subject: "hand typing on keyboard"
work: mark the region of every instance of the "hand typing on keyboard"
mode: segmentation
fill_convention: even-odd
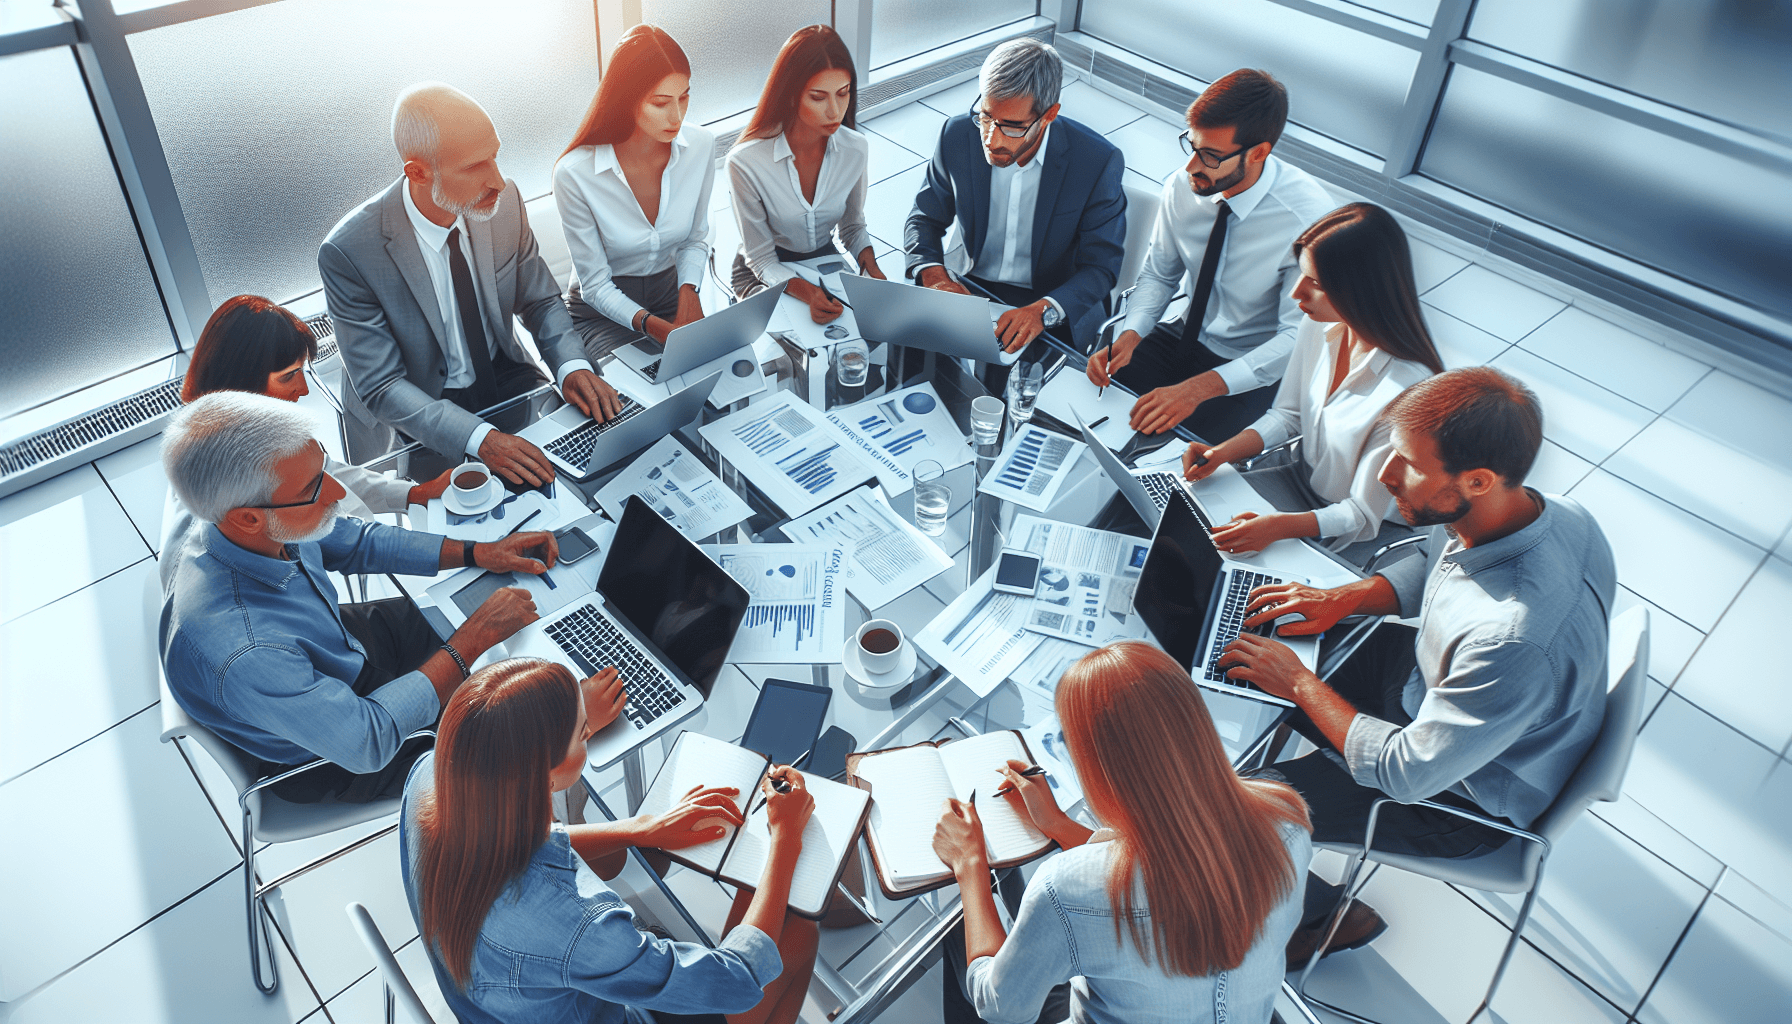
[[[567,375],[561,387],[564,397],[584,414],[600,422],[613,418],[621,410],[621,400],[614,388],[591,370],[577,370]]]
[[[586,706],[586,740],[610,724],[622,713],[628,696],[619,672],[614,666],[606,668],[582,681],[580,685]]]
[[[1298,656],[1285,644],[1276,639],[1244,633],[1228,644],[1217,663],[1229,679],[1248,682],[1273,695],[1298,702],[1297,692],[1307,685],[1320,683],[1317,677],[1302,664]]]

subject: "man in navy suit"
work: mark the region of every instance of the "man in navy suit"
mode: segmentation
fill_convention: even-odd
[[[1119,150],[1093,130],[1058,114],[1063,65],[1053,46],[1025,37],[997,46],[981,70],[981,95],[973,111],[947,120],[905,229],[906,272],[921,285],[950,291],[973,292],[944,266],[943,237],[956,218],[971,265],[967,283],[1014,308],[1002,316],[995,329],[1006,351],[1019,352],[1048,329],[1063,340],[1093,336],[1122,263],[1125,232],[1124,160]],[[985,371],[985,383],[999,393],[1007,378],[1007,367],[991,365]]]

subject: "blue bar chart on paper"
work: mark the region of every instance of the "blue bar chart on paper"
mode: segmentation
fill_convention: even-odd
[[[968,440],[930,383],[924,382],[887,395],[829,411],[826,419],[872,456],[887,494],[894,495],[909,489],[913,467],[923,460],[937,461],[947,470],[969,463],[974,456]],[[899,466],[899,474],[885,472]]]
[[[844,580],[847,563],[845,552],[834,545],[746,544],[742,545],[711,545],[704,548],[719,565],[748,591],[751,599],[729,654],[729,661],[772,663],[839,661],[844,645]]]
[[[980,485],[979,490],[1036,511],[1044,511],[1061,488],[1087,445],[1030,423],[1012,437],[992,470]]]
[[[875,471],[849,438],[815,410],[802,404],[787,392],[699,428],[701,435],[788,515],[801,514],[877,476]]]

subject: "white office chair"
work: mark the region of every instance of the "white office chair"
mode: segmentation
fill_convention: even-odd
[[[1470,1023],[1488,1009],[1532,911],[1549,852],[1592,802],[1618,800],[1642,716],[1648,661],[1649,622],[1647,609],[1637,606],[1610,622],[1607,701],[1601,727],[1591,747],[1552,805],[1534,822],[1534,831],[1518,829],[1465,810],[1427,800],[1420,805],[1477,822],[1511,835],[1516,839],[1487,854],[1463,858],[1431,858],[1378,851],[1371,848],[1380,808],[1393,800],[1383,797],[1372,805],[1362,845],[1319,843],[1321,847],[1355,856],[1326,935],[1303,970],[1296,988],[1304,996],[1306,983],[1352,900],[1383,863],[1455,885],[1491,892],[1527,894],[1482,1001],[1468,1019]],[[1308,996],[1314,1004],[1352,1020],[1376,1022]],[[1377,862],[1367,875],[1361,874],[1365,859]]]
[[[546,261],[563,293],[570,283],[573,270],[572,259],[554,196],[550,193],[525,203],[526,214],[531,230],[535,235],[540,255]]]
[[[1127,222],[1123,260],[1118,278],[1112,293],[1113,304],[1118,308],[1121,296],[1135,284],[1149,247],[1153,226],[1161,204],[1161,191],[1134,184],[1131,180],[1124,180],[1123,187],[1127,201],[1126,214]]]
[[[435,1024],[367,909],[360,902],[351,902],[344,907],[347,915],[377,964],[383,987],[386,1024],[395,1024],[395,1006],[402,1006],[410,1019],[417,1024]]]

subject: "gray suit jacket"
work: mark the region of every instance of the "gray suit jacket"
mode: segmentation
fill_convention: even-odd
[[[481,419],[441,397],[447,372],[438,299],[405,210],[402,178],[336,223],[319,250],[319,267],[347,378],[343,405],[364,433],[389,426],[452,458],[460,453]],[[495,218],[467,226],[486,333],[516,362],[534,361],[513,330],[513,315],[523,321],[555,376],[566,360],[586,358],[557,283],[539,251],[515,182],[507,182]]]

